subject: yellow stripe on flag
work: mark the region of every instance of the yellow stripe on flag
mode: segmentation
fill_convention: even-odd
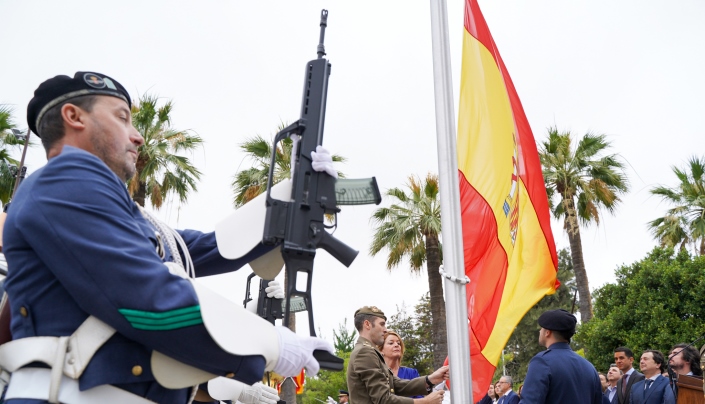
[[[458,133],[463,134],[471,133],[473,136],[458,136],[458,166],[469,182],[482,196],[494,212],[497,223],[499,239],[508,256],[512,255],[513,247],[510,236],[510,216],[503,213],[502,206],[510,193],[514,168],[511,162],[515,152],[514,134],[515,130],[511,107],[502,76],[493,57],[484,45],[464,30],[464,61],[461,73],[460,111],[471,111],[471,113],[459,113]]]

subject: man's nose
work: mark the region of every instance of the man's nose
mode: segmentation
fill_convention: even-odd
[[[131,137],[132,142],[140,146],[144,145],[144,139],[140,132],[137,129],[133,127],[133,129],[130,139]]]

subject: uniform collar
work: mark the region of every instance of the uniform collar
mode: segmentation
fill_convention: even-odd
[[[547,348],[552,350],[555,349],[566,349],[570,350],[571,349],[569,343],[561,342],[555,342]]]

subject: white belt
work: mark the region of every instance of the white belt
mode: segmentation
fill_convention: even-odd
[[[78,381],[62,376],[58,394],[58,401],[65,404],[92,404],[96,403],[109,404],[154,404],[156,403],[129,392],[113,386],[107,385],[98,386],[85,391],[80,391]],[[49,400],[49,393],[51,382],[51,370],[42,368],[23,368],[12,373],[5,399],[26,399]]]
[[[41,362],[55,369],[55,380],[61,372],[70,377],[75,379],[79,378],[98,349],[115,333],[115,329],[90,315],[79,328],[69,337],[29,337],[16,340],[0,345],[0,367],[10,372],[14,371],[33,362]]]

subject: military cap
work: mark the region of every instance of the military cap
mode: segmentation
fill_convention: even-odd
[[[342,396],[347,396],[349,395],[348,391],[344,390],[339,390],[339,397]]]
[[[88,95],[105,95],[114,96],[124,100],[131,109],[130,97],[126,89],[117,81],[103,74],[92,72],[76,72],[73,78],[65,75],[58,75],[41,83],[34,93],[34,97],[30,101],[27,108],[27,120],[30,130],[39,136],[37,129],[44,115],[49,109],[73,98]]]
[[[574,315],[563,309],[557,309],[555,310],[550,310],[543,313],[538,319],[538,324],[543,328],[549,330],[563,332],[569,337],[575,333],[575,328],[577,323],[577,319]]]
[[[354,315],[355,318],[358,314],[370,315],[382,318],[386,321],[387,319],[383,312],[375,306],[364,306],[356,311]]]

